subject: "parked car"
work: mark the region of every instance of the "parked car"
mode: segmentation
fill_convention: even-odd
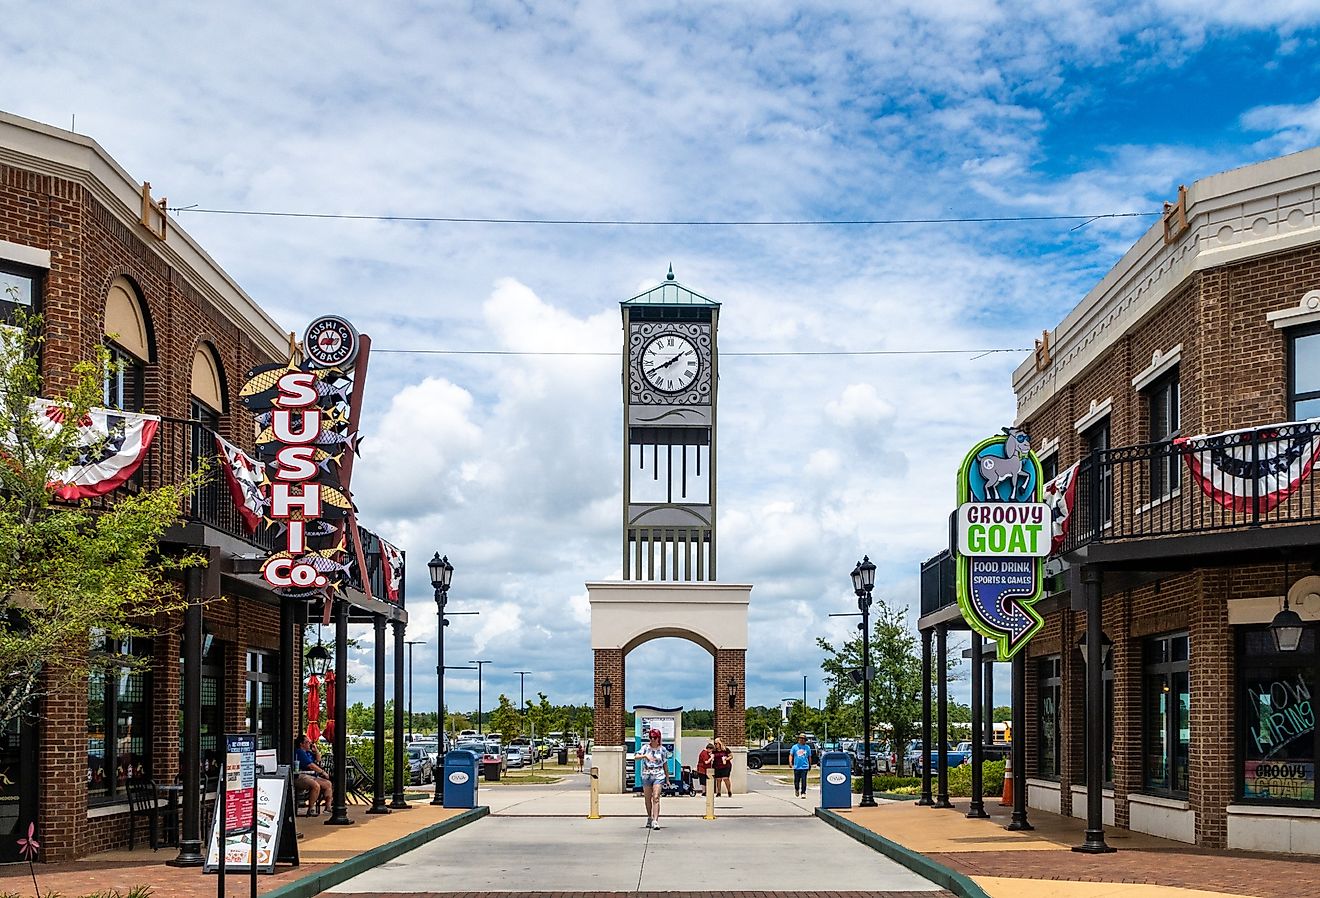
[[[415,742],[406,746],[409,769],[409,785],[425,785],[434,781],[434,766],[429,754],[419,743]]]
[[[759,769],[765,765],[785,765],[789,763],[789,753],[792,747],[797,742],[782,741],[778,742],[770,742],[758,748],[750,749],[747,753],[747,765],[749,769]],[[811,755],[811,765],[819,764],[819,752],[812,746]]]
[[[439,755],[438,744],[434,739],[430,739],[423,737],[419,737],[409,744],[409,749],[416,747],[425,752],[433,768],[439,767]]]
[[[870,757],[871,772],[875,774],[886,774],[892,772],[893,768],[891,751],[888,745],[880,743],[870,743]],[[865,746],[860,742],[855,742],[848,752],[852,757],[852,771],[854,775],[862,774],[866,756]]]
[[[504,748],[503,755],[507,768],[521,768],[530,762],[526,747],[517,745],[509,745]]]
[[[925,764],[929,763],[933,771],[938,769],[938,750],[933,748],[927,753],[923,751],[920,740],[912,740],[905,754],[905,765],[912,776],[920,774]],[[955,750],[945,742],[947,756],[946,763],[949,768],[960,766],[968,760],[970,752],[960,752]]]

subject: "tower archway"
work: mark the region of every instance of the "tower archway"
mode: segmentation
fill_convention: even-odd
[[[746,682],[747,616],[752,586],[745,584],[624,582],[588,582],[592,643],[595,662],[593,763],[600,769],[600,791],[612,794],[624,791],[624,764],[630,736],[624,725],[629,700],[625,690],[627,657],[634,648],[656,639],[676,636],[704,648],[713,658],[712,694],[715,733],[733,752],[731,784],[735,792],[746,792],[745,686]]]

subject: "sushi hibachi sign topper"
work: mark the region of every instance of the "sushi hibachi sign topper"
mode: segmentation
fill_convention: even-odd
[[[310,597],[344,585],[350,576],[349,552],[360,558],[360,546],[349,485],[353,456],[357,450],[355,390],[361,388],[369,340],[360,337],[347,320],[327,315],[312,322],[304,336],[302,363],[264,365],[253,369],[240,393],[241,402],[255,414],[257,427],[256,450],[268,487],[264,517],[283,537],[283,549],[271,555],[260,568],[263,579],[286,597]]]
[[[1041,596],[1044,560],[1051,550],[1051,514],[1048,506],[1040,501],[1041,471],[1026,434],[1015,428],[1004,428],[1002,434],[981,441],[966,456],[959,472],[956,538],[956,585],[959,608],[970,627],[997,643],[999,660],[1008,660],[1021,650],[1044,623],[1032,606]]]

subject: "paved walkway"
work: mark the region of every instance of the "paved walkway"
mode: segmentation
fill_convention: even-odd
[[[334,888],[339,895],[365,895],[497,892],[637,893],[642,892],[741,892],[844,893],[941,895],[939,888],[812,817],[811,801],[793,799],[791,789],[766,778],[756,778],[756,792],[720,800],[715,821],[702,820],[705,804],[700,797],[663,799],[661,830],[646,830],[642,799],[629,796],[601,796],[602,820],[585,820],[588,797],[583,776],[556,786],[482,789],[479,799],[492,808],[492,815]]]
[[[1028,812],[1035,831],[1022,833],[1005,831],[1010,809],[989,804],[992,820],[967,820],[967,800],[955,800],[956,810],[938,810],[905,802],[843,812],[848,819],[974,879],[994,898],[1101,898],[1222,898],[1226,895],[1265,898],[1276,896],[1320,896],[1320,858],[1209,850],[1122,829],[1106,827],[1106,840],[1119,851],[1105,855],[1080,854],[1070,849],[1083,841],[1084,821],[1034,810]]]

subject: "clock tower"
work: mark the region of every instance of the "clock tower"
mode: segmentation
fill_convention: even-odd
[[[663,283],[621,303],[624,338],[622,375],[624,472],[623,485],[622,580],[587,582],[595,672],[593,756],[602,793],[621,793],[635,778],[626,757],[636,746],[624,728],[626,660],[631,650],[654,639],[677,637],[696,643],[711,654],[714,733],[732,751],[732,791],[746,790],[746,658],[751,584],[716,581],[716,420],[718,381],[717,330],[720,304],[677,283],[671,267]],[[645,677],[634,711],[665,706],[666,678]]]
[[[625,341],[622,378],[624,411],[623,576],[625,580],[671,581],[714,581],[716,577],[716,403],[718,388],[717,324],[720,305],[676,282],[671,266],[664,283],[621,303]]]

